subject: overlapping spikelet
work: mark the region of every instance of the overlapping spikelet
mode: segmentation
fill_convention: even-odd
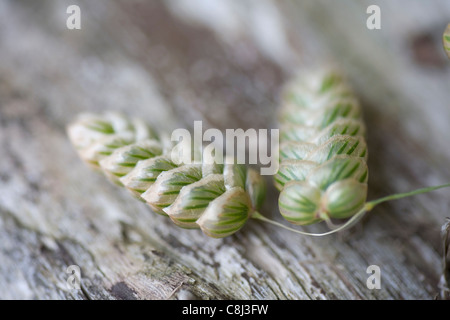
[[[280,166],[275,178],[275,185],[280,190],[279,209],[284,218],[293,224],[306,225],[333,218],[347,218],[357,213],[366,204],[368,169],[366,164],[367,156],[367,149],[364,137],[365,129],[359,104],[348,85],[339,73],[327,70],[322,70],[295,79],[285,86],[279,118],[280,126]]]

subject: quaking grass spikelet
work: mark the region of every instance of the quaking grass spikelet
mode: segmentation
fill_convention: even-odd
[[[284,218],[293,224],[306,225],[333,218],[348,218],[361,210],[365,204],[367,193],[368,170],[366,162],[368,154],[364,137],[365,129],[359,104],[349,87],[338,73],[322,71],[294,80],[285,87],[279,120],[280,124],[280,168],[274,179],[276,187],[280,190],[279,209]]]
[[[322,233],[311,233],[291,228],[265,217],[255,212],[252,217],[300,234],[312,236],[325,236],[349,228],[366,213],[381,203],[428,192],[450,186],[449,184],[423,188],[408,192],[390,195],[382,198],[366,202],[368,185],[368,168],[366,163],[368,155],[367,146],[364,138],[365,129],[358,101],[349,86],[337,71],[324,69],[304,74],[285,85],[279,114],[280,130],[280,167],[274,178],[275,186],[280,190],[279,209],[283,217],[288,221],[297,225],[305,225],[326,221],[332,230]],[[344,223],[337,226],[331,222],[331,218],[339,219],[350,218]]]
[[[278,205],[282,216],[288,221],[297,225],[306,225],[326,221],[332,230],[322,233],[311,233],[291,228],[261,215],[258,211],[265,197],[265,184],[258,172],[240,164],[219,164],[212,161],[212,155],[203,154],[202,161],[185,163],[177,155],[179,145],[163,142],[149,126],[140,120],[113,113],[82,115],[67,128],[68,134],[80,157],[90,166],[101,171],[113,182],[128,189],[136,198],[147,203],[155,212],[169,217],[178,226],[185,228],[199,228],[208,236],[218,238],[229,236],[239,230],[249,218],[257,219],[300,234],[312,236],[324,236],[348,228],[366,213],[380,203],[424,193],[450,186],[445,184],[392,195],[367,202],[368,176],[367,158],[368,152],[364,137],[365,129],[358,101],[349,86],[338,72],[326,69],[297,77],[285,86],[279,118],[280,124],[280,167],[274,178],[275,185],[280,191]],[[348,219],[346,222],[338,226],[333,225],[330,219]],[[190,150],[196,154],[200,150]]]
[[[204,155],[201,163],[186,163],[180,162],[181,157],[174,160],[173,156],[175,147],[170,143],[163,143],[155,132],[140,120],[126,117],[116,113],[106,113],[102,115],[86,114],[82,115],[67,127],[68,134],[81,159],[91,166],[100,170],[114,183],[127,188],[134,196],[148,204],[155,212],[168,217],[178,226],[185,228],[201,228],[206,235],[216,238],[226,237],[238,231],[261,205],[265,195],[264,181],[256,171],[240,164],[218,164],[213,162],[210,155]]]
[[[444,31],[442,39],[443,41],[443,46],[446,53],[449,59],[450,59],[450,24],[448,24],[445,31]]]

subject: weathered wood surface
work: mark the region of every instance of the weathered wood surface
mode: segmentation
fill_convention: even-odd
[[[121,110],[149,121],[162,128],[192,127],[194,120],[203,120],[210,128],[264,128],[277,126],[274,120],[280,86],[298,66],[333,62],[346,71],[362,102],[369,133],[370,198],[450,181],[449,120],[450,66],[441,47],[440,36],[450,18],[450,3],[446,1],[260,1],[104,1],[76,1],[82,12],[82,30],[72,31],[66,29],[66,9],[73,1],[0,1],[0,8],[0,269],[0,298],[35,299],[431,299],[439,295],[443,248],[440,233],[450,206],[449,189],[379,206],[356,227],[344,233],[323,238],[307,238],[253,221],[232,237],[221,240],[208,239],[201,232],[176,228],[173,224],[84,166],[70,145],[65,133],[65,125],[82,111]],[[370,31],[365,27],[367,6],[376,3],[382,8],[382,30]],[[366,268],[373,263],[381,267],[382,289],[368,290]],[[81,266],[81,290],[68,290],[66,268],[70,265]],[[277,192],[272,186],[263,213],[281,221],[277,207]],[[324,226],[312,226],[308,230],[323,231]]]

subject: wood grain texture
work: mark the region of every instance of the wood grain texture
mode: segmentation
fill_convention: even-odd
[[[180,229],[83,165],[67,139],[64,127],[79,113],[85,111],[119,110],[142,118],[160,128],[193,127],[193,120],[203,120],[205,127],[255,129],[276,127],[275,115],[280,87],[295,71],[307,66],[331,61],[345,70],[361,101],[368,130],[369,164],[369,199],[393,193],[450,181],[448,138],[450,66],[441,45],[441,36],[450,15],[450,2],[443,0],[425,4],[421,1],[325,1],[218,1],[214,7],[201,0],[194,7],[190,1],[79,1],[82,13],[82,30],[72,31],[66,28],[66,9],[71,1],[1,1],[0,6],[0,210],[0,298],[29,299],[431,299],[439,296],[443,246],[440,232],[450,205],[449,190],[444,190],[382,205],[369,214],[358,226],[344,233],[319,239],[299,236],[252,220],[237,234],[221,240],[209,239],[199,231]],[[382,11],[382,30],[370,31],[365,28],[367,6],[378,2]],[[380,265],[382,273],[382,290],[368,290],[366,268],[372,264]],[[262,213],[280,221],[276,190],[271,187]],[[81,290],[68,290],[66,268],[70,265],[81,266]],[[324,231],[324,226],[310,226],[309,231]]]

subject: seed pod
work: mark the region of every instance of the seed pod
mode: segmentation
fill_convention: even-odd
[[[443,46],[446,53],[449,58],[450,58],[450,24],[448,24],[446,30],[444,31],[443,38]]]
[[[181,227],[188,228],[198,228],[196,222],[201,216],[210,203],[220,196],[226,191],[224,183],[224,178],[222,174],[212,174],[200,180],[185,186],[178,194],[170,206],[164,209],[164,210],[170,217],[174,223]]]
[[[148,190],[162,172],[168,171],[178,167],[171,160],[170,158],[164,155],[151,158],[146,160],[142,160],[137,163],[133,170],[133,175],[128,174],[120,178],[120,182],[138,198],[142,200],[141,195]]]
[[[127,146],[134,142],[144,140],[156,140],[157,136],[154,131],[139,119],[129,119],[116,112],[108,112],[101,116],[88,113],[80,115],[76,121],[70,124],[67,128],[68,135],[73,145],[74,145],[83,161],[95,168],[100,168],[99,162],[113,153],[117,149],[121,147]]]
[[[166,214],[163,209],[171,205],[177,198],[182,188],[198,181],[202,178],[200,165],[185,165],[160,173],[154,184],[151,185],[141,196],[151,207],[156,213]]]
[[[210,203],[197,222],[204,233],[211,237],[218,238],[224,237],[232,234],[240,229],[245,223],[250,216],[252,205],[249,197],[249,193],[239,187],[235,187],[228,190],[220,196]]]
[[[365,128],[362,120],[360,107],[350,88],[338,73],[331,71],[320,71],[295,80],[285,86],[280,114],[280,166],[275,178],[275,185],[280,191],[279,204],[280,212],[289,222],[299,225],[307,225],[331,218],[347,218],[359,212],[364,206],[367,194],[368,169],[366,164],[367,156],[367,148],[364,138]]]
[[[208,236],[219,238],[231,235],[242,227],[255,210],[260,207],[265,196],[265,183],[257,172],[239,164],[218,164],[211,160],[211,156],[204,155],[201,163],[183,163],[180,153],[180,145],[167,147],[149,127],[140,120],[130,119],[116,113],[108,113],[103,115],[88,114],[80,116],[78,120],[68,126],[68,135],[82,159],[91,166],[102,171],[113,183],[126,187],[136,198],[147,203],[155,212],[169,217],[177,225],[184,228],[200,228]],[[191,150],[192,156],[200,150]]]
[[[99,164],[103,171],[108,177],[112,181],[120,185],[121,185],[119,178],[124,176],[130,172],[136,165],[138,161],[149,159],[162,154],[162,148],[160,142],[153,140],[142,140],[126,146],[116,149],[110,156],[103,159],[99,162]]]

